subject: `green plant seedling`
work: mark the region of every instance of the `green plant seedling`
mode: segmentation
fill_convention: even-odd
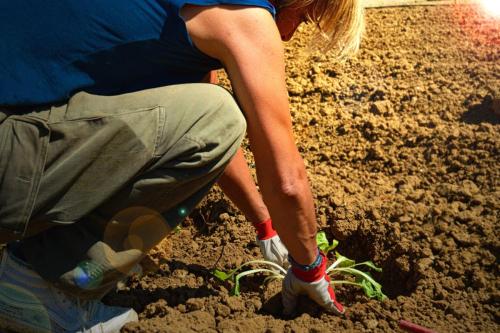
[[[337,252],[336,255],[336,261],[325,270],[331,278],[331,285],[340,284],[348,284],[360,287],[364,291],[365,295],[371,298],[376,298],[380,301],[383,301],[387,296],[382,291],[382,286],[367,272],[362,271],[356,268],[357,267],[365,266],[378,272],[382,272],[382,269],[378,267],[370,261],[361,262],[356,264],[355,261],[343,256]],[[337,280],[330,276],[337,273],[355,277],[355,281],[345,280]]]
[[[212,274],[216,277],[222,281],[225,281],[231,279],[233,280],[234,284],[233,288],[231,292],[234,295],[240,295],[240,279],[245,276],[254,274],[259,273],[266,273],[269,275],[264,282],[268,282],[275,279],[283,279],[286,274],[286,270],[282,267],[275,263],[269,261],[263,260],[253,260],[245,263],[241,265],[235,269],[228,272],[227,273],[216,269],[212,270]],[[237,274],[236,273],[246,266],[250,266],[251,265],[259,265],[270,266],[274,269],[264,268],[252,269],[246,270]]]
[[[368,261],[358,263],[336,252],[336,261],[326,269],[326,273],[330,276],[331,284],[334,285],[345,284],[357,286],[363,290],[366,296],[382,301],[387,297],[382,291],[382,286],[372,277],[370,273],[360,270],[359,267],[365,267],[378,272],[383,271],[372,262]],[[222,281],[232,280],[234,285],[230,294],[235,295],[240,295],[240,279],[245,276],[259,273],[263,273],[269,275],[264,279],[264,283],[274,280],[285,278],[287,271],[282,267],[272,262],[264,260],[253,260],[245,263],[227,273],[216,269],[212,270],[213,275]],[[325,253],[329,252],[338,245],[338,241],[329,242],[324,232],[319,232],[316,238],[319,248]],[[337,275],[343,275],[355,279],[341,280],[333,278]],[[254,268],[241,271],[241,269],[250,265],[257,266],[264,266],[267,268]]]

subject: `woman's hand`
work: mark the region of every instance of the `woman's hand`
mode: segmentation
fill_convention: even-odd
[[[283,282],[282,293],[282,300],[284,308],[284,315],[291,316],[295,312],[298,296],[302,294],[306,295],[320,305],[327,311],[334,314],[341,315],[345,313],[344,307],[337,300],[334,292],[330,284],[330,279],[326,273],[327,258],[321,251],[317,257],[320,261],[317,266],[305,271],[303,267],[299,267],[293,263],[286,276]]]

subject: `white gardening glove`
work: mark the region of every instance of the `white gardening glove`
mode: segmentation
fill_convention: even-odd
[[[330,284],[330,279],[326,273],[326,268],[327,260],[325,255],[320,252],[316,262],[311,265],[309,270],[304,270],[305,267],[297,264],[292,261],[291,267],[288,271],[282,286],[282,300],[284,308],[283,312],[285,316],[290,316],[294,314],[297,304],[298,296],[302,294],[307,296],[313,300],[327,311],[334,314],[341,315],[345,313],[345,309],[336,299],[335,294]]]
[[[288,251],[273,228],[271,218],[265,221],[254,225],[257,231],[257,239],[256,241],[265,260],[267,260],[277,264],[286,269],[289,267],[288,256]]]
[[[281,241],[278,235],[275,235],[268,239],[262,240],[257,239],[257,243],[264,258],[264,259],[275,263],[286,269],[289,267],[288,256],[288,251],[284,245]]]

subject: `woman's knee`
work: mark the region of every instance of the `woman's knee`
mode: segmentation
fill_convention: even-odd
[[[219,95],[220,106],[216,110],[216,114],[215,116],[218,121],[216,125],[218,126],[217,131],[222,132],[231,132],[234,136],[235,140],[241,140],[246,132],[246,121],[244,116],[241,110],[235,100],[232,94],[225,89],[219,86],[215,86],[215,93]]]
[[[246,121],[241,110],[232,95],[226,89],[212,84],[212,88],[209,88],[209,97],[214,103],[209,111],[209,116],[207,119],[207,127],[211,130],[207,132],[206,142],[211,142],[219,146],[219,148],[226,151],[228,160],[233,156],[240,145],[246,131]]]

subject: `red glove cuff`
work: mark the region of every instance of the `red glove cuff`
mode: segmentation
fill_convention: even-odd
[[[295,276],[301,280],[308,283],[312,282],[317,281],[324,277],[326,271],[327,259],[325,255],[320,251],[318,256],[321,256],[321,264],[316,267],[307,271],[303,270],[299,267],[292,265],[292,271]]]
[[[253,224],[257,232],[257,236],[259,240],[266,240],[271,238],[277,235],[277,232],[273,229],[272,222],[271,218],[268,219],[262,222],[255,224]]]

